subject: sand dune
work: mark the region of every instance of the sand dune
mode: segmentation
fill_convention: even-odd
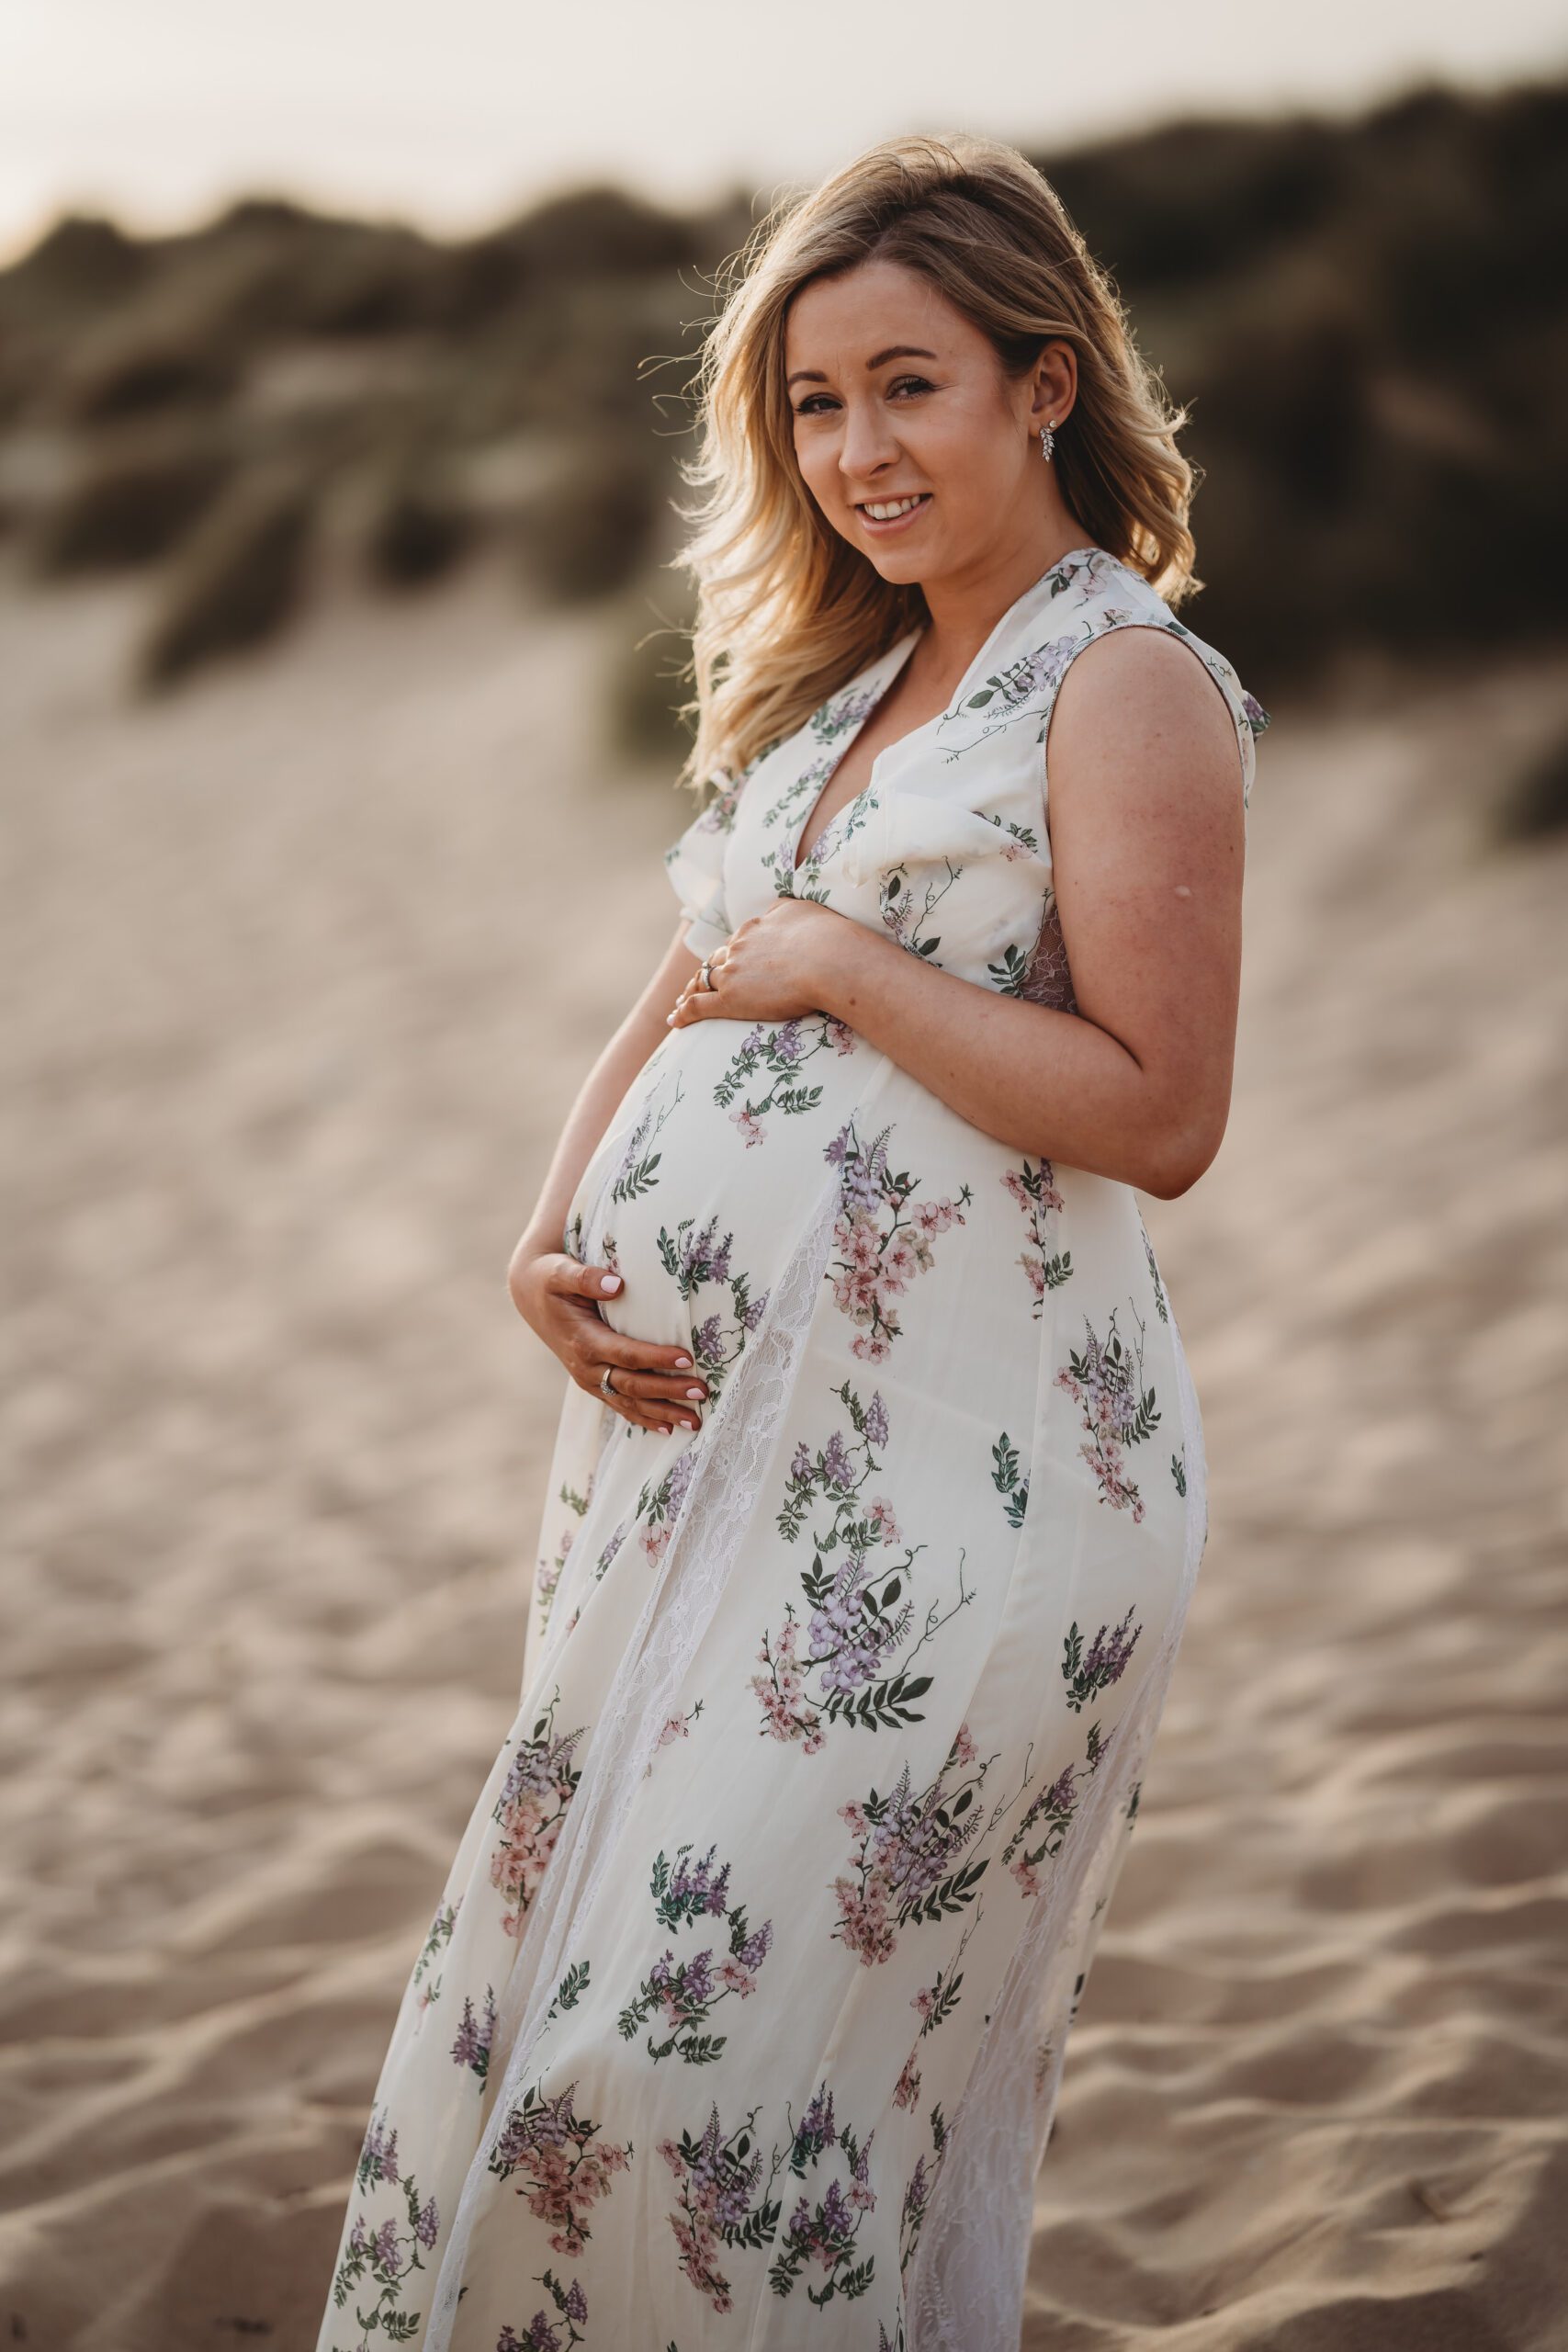
[[[344,594],[295,647],[130,715],[118,695],[137,592],[0,593],[6,883],[7,1537],[0,1931],[0,2340],[61,2352],[311,2346],[368,2098],[407,1966],[516,1691],[526,1580],[560,1377],[504,1297],[504,1264],[577,1080],[675,921],[657,854],[685,817],[661,774],[619,775],[593,741],[599,660],[591,624],[527,615],[481,567],[434,604],[376,609]],[[1026,2346],[1060,2352],[1545,2352],[1568,2341],[1559,2227],[1568,2191],[1562,1428],[1568,1393],[1565,849],[1495,852],[1485,820],[1515,762],[1568,718],[1568,663],[1414,687],[1348,674],[1316,712],[1276,707],[1253,808],[1246,1010],[1232,1125],[1219,1162],[1187,1199],[1145,1205],[1206,1411],[1213,1533],[1137,1831],[1079,2023],[1038,2198]]]

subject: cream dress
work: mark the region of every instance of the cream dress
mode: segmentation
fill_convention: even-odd
[[[1034,2190],[1068,2032],[1125,1843],[1207,1532],[1201,1425],[1174,1314],[1130,1186],[1013,1149],[970,1125],[840,1020],[820,1013],[779,1023],[704,1020],[663,1037],[614,1114],[569,1208],[564,1246],[626,1276],[604,1318],[635,1337],[688,1344],[711,1388],[700,1431],[646,1434],[569,1384],[551,1464],[527,1629],[521,1703],[474,1809],[398,2010],[352,2192],[317,2352],[409,2344],[423,2352],[1016,2352]],[[782,892],[818,900],[981,988],[1074,1009],[1052,889],[1045,738],[1057,687],[1077,652],[1111,628],[1171,631],[1205,666],[1233,716],[1244,804],[1267,714],[1140,576],[1101,548],[1080,548],[1051,566],[1001,617],[943,713],[889,747],[796,872],[793,853],[828,778],[918,640],[911,630],[727,786],[665,854],[699,954]]]

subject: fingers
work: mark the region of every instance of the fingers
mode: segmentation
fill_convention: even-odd
[[[682,1391],[698,1385],[692,1372],[675,1375],[632,1371],[618,1363],[609,1363],[611,1387],[602,1385],[607,1361],[588,1362],[575,1374],[580,1385],[597,1396],[635,1426],[668,1434],[678,1429],[694,1432],[700,1426],[699,1407],[707,1401],[705,1388],[688,1397]]]
[[[694,1020],[734,1017],[724,1008],[716,990],[693,988],[682,994],[675,1005],[666,1016],[666,1025],[686,1025]]]
[[[707,980],[705,986],[702,966],[682,989],[675,1005],[666,1016],[666,1025],[680,1023],[694,1018],[724,1017],[718,1000],[722,992],[722,974],[730,958],[734,934],[730,941],[715,949],[705,960]]]
[[[562,1252],[558,1270],[552,1279],[552,1288],[595,1299],[618,1294],[623,1286],[623,1277],[606,1265],[584,1263]]]
[[[695,1368],[689,1350],[678,1345],[646,1341],[615,1331],[608,1323],[585,1318],[570,1367],[579,1385],[602,1397],[633,1425],[670,1434],[675,1428],[698,1429],[702,1407],[709,1400],[706,1381]],[[618,1294],[624,1283],[612,1268],[564,1258],[558,1287],[574,1295],[592,1300]],[[612,1385],[606,1390],[601,1384],[606,1365],[612,1367]]]
[[[675,1427],[694,1430],[700,1426],[701,1410],[708,1400],[707,1384],[682,1348],[638,1340],[605,1328],[591,1337],[585,1349],[587,1379],[583,1383],[598,1389],[606,1363],[612,1368],[612,1385],[606,1398],[629,1419],[669,1434]]]

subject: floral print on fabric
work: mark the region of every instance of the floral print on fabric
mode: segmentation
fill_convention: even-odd
[[[892,2352],[1017,2343],[1037,2148],[1125,1841],[1206,1530],[1204,1451],[1175,1312],[1131,1188],[983,1133],[840,1019],[815,1011],[784,1022],[706,1020],[667,1034],[618,1103],[562,1217],[562,1247],[621,1272],[624,1289],[594,1307],[615,1332],[684,1347],[710,1386],[698,1429],[646,1433],[570,1384],[546,1476],[518,1701],[447,1875],[410,1935],[410,1970],[349,2194],[316,2352]],[[866,784],[794,861],[826,785],[919,640],[908,630],[719,788],[665,854],[694,955],[787,895],[810,899],[934,971],[1061,1020],[1077,1013],[1053,882],[1048,751],[1055,699],[1083,647],[1129,627],[1172,633],[1214,680],[1232,715],[1244,811],[1268,714],[1129,566],[1088,546],[1053,563],[1000,617],[942,714],[878,751]]]

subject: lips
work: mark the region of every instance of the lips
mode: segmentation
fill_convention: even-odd
[[[913,497],[915,503],[894,515],[877,516],[869,511],[871,504],[882,506],[898,503],[894,498],[883,497],[872,502],[857,503],[856,511],[865,527],[874,533],[889,533],[914,523],[927,509],[931,502],[931,492],[905,494]]]

